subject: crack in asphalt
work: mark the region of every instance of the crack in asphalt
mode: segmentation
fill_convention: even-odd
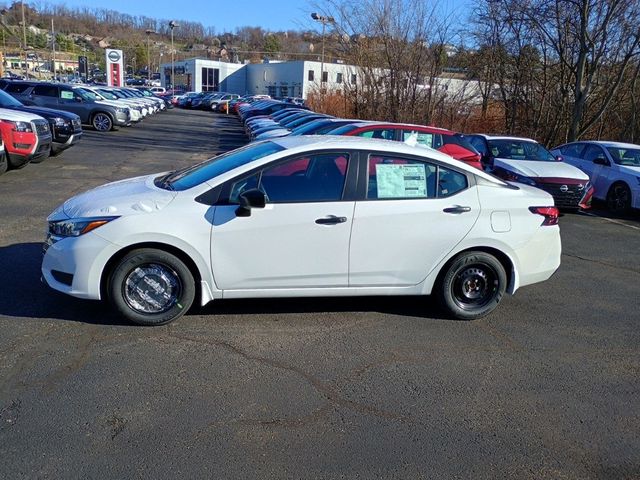
[[[259,363],[277,369],[287,371],[294,374],[303,379],[319,393],[324,396],[329,403],[335,406],[346,408],[360,414],[374,416],[380,418],[402,421],[404,422],[411,421],[410,417],[374,407],[347,399],[342,396],[333,388],[321,380],[298,367],[279,361],[251,354],[228,342],[214,339],[194,338],[173,333],[168,336],[178,340],[196,343],[212,345],[220,347],[247,360]],[[279,424],[296,421],[279,419],[278,421],[267,422],[261,424]]]
[[[597,260],[588,258],[573,254],[563,253],[562,252],[562,256],[566,256],[572,258],[578,259],[583,261],[590,262],[616,269],[622,270],[638,274],[640,274],[640,271],[629,267],[620,266]]]

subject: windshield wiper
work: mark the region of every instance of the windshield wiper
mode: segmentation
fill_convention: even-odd
[[[167,174],[156,179],[154,183],[160,188],[163,189],[167,190],[174,191],[174,188],[171,182],[171,178],[175,171],[172,171]]]

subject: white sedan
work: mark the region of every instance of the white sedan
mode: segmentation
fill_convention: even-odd
[[[43,279],[54,289],[84,299],[106,299],[122,315],[135,323],[157,325],[179,318],[195,301],[201,305],[222,298],[382,295],[436,295],[445,312],[454,318],[470,320],[485,316],[497,306],[506,291],[512,294],[520,287],[548,279],[559,268],[561,249],[557,210],[549,193],[527,186],[509,184],[434,150],[417,148],[395,142],[354,137],[311,137],[297,136],[250,144],[189,168],[110,183],[69,199],[50,215],[42,269]]]

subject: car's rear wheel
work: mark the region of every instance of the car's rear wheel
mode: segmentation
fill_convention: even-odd
[[[110,116],[107,113],[99,112],[94,114],[92,118],[92,125],[97,131],[104,132],[110,131],[113,127],[113,122]]]
[[[168,252],[155,249],[139,249],[130,252],[121,259],[112,270],[108,279],[107,288],[108,299],[115,310],[131,321],[143,325],[164,325],[182,316],[192,306],[195,296],[195,284],[193,275],[183,261]]]
[[[625,183],[619,182],[611,186],[607,194],[606,200],[608,209],[615,214],[627,214],[631,207],[631,192],[628,186]]]
[[[507,276],[504,268],[498,259],[488,253],[476,251],[463,252],[453,260],[443,274],[436,288],[436,294],[439,302],[445,313],[454,318],[462,320],[473,320],[487,315],[495,309],[504,295],[507,284]]]

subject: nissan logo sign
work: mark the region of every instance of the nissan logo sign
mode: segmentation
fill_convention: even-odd
[[[560,191],[564,193],[568,192],[569,189],[567,185],[563,185],[561,186],[560,187]]]
[[[118,62],[122,56],[116,51],[113,50],[108,53],[108,57],[111,62]]]

